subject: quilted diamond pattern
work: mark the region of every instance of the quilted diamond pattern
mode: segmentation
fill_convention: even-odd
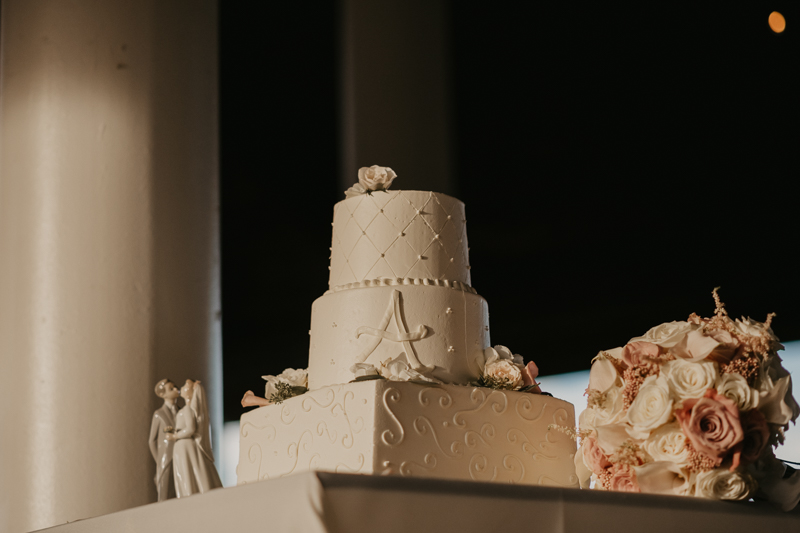
[[[416,215],[416,208],[403,196],[399,195],[395,195],[391,200],[384,205],[383,210],[384,214],[391,223],[399,230],[403,230],[411,221]]]
[[[371,200],[371,198],[362,199],[362,200],[352,213],[353,218],[362,230],[367,228],[379,212],[380,208],[376,206],[375,202]]]
[[[400,236],[400,231],[395,228],[383,214],[379,213],[375,218],[367,229],[367,233],[370,239],[377,249],[382,253],[386,252],[389,248]]]
[[[354,247],[362,234],[362,230],[357,224],[351,216],[347,219],[343,228],[339,232],[339,244],[341,251],[345,256],[346,258],[351,255]]]
[[[338,203],[334,209],[330,283],[331,288],[344,284],[385,277],[409,277],[448,280],[470,284],[466,235],[463,204],[452,197],[424,191],[389,191],[357,196]]]
[[[423,217],[415,217],[404,230],[404,237],[406,241],[417,254],[422,254],[432,242],[434,233],[422,218]]]
[[[348,263],[358,281],[365,279],[367,274],[381,257],[381,254],[375,248],[368,238],[361,237],[355,246],[348,260]]]
[[[366,279],[397,278],[392,269],[386,260],[382,256],[375,264],[365,277]]]
[[[444,225],[448,222],[447,218],[448,214],[444,210],[440,204],[435,199],[431,198],[431,200],[426,204],[422,210],[421,216],[425,222],[429,225],[434,232],[439,233]]]
[[[388,264],[392,265],[392,269],[396,277],[404,278],[409,277],[408,273],[411,268],[418,260],[417,255],[404,240],[398,238],[385,253],[385,258]]]

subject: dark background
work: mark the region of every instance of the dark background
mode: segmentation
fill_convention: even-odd
[[[456,196],[466,203],[473,285],[490,304],[492,341],[536,361],[543,375],[587,369],[597,351],[618,346],[661,322],[713,313],[712,288],[719,286],[731,316],[748,315],[763,321],[769,311],[778,313],[772,328],[783,341],[800,339],[800,284],[798,280],[798,119],[800,115],[800,47],[794,26],[800,27],[800,9],[792,3],[731,3],[692,7],[641,3],[625,7],[595,3],[588,8],[560,3],[482,2],[461,0],[448,5]],[[222,261],[225,419],[239,419],[241,396],[247,388],[263,394],[262,375],[307,365],[310,306],[326,289],[333,203],[344,198],[339,186],[339,7],[336,2],[276,2],[254,9],[254,3],[220,2]],[[773,9],[785,14],[788,29],[778,36],[766,22]],[[359,165],[392,165],[392,161],[362,161]]]

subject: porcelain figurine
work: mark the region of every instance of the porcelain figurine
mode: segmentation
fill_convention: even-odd
[[[169,379],[162,379],[155,385],[155,394],[164,400],[163,405],[153,413],[149,439],[149,445],[151,453],[156,463],[156,473],[154,478],[158,495],[158,502],[175,497],[175,488],[173,480],[173,470],[172,466],[174,442],[166,437],[174,430],[177,411],[176,399],[180,396],[180,391]]]
[[[204,389],[200,381],[187,380],[179,392],[187,404],[177,413],[174,433],[168,434],[167,439],[174,441],[173,458],[173,468],[177,498],[208,491],[222,486],[212,455],[207,403]]]

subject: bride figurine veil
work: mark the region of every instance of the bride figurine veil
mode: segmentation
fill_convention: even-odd
[[[207,402],[205,392],[203,387],[199,380],[194,385],[192,398],[190,404],[195,416],[197,423],[197,429],[194,438],[198,447],[210,462],[214,462],[210,437],[210,428]]]

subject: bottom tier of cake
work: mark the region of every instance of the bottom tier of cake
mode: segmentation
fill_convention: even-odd
[[[579,486],[574,467],[575,441],[554,426],[574,428],[574,407],[569,403],[549,396],[458,385],[429,385],[381,380],[373,380],[320,388],[275,405],[256,409],[241,416],[239,463],[237,469],[238,485],[310,470],[380,474],[572,487]]]

